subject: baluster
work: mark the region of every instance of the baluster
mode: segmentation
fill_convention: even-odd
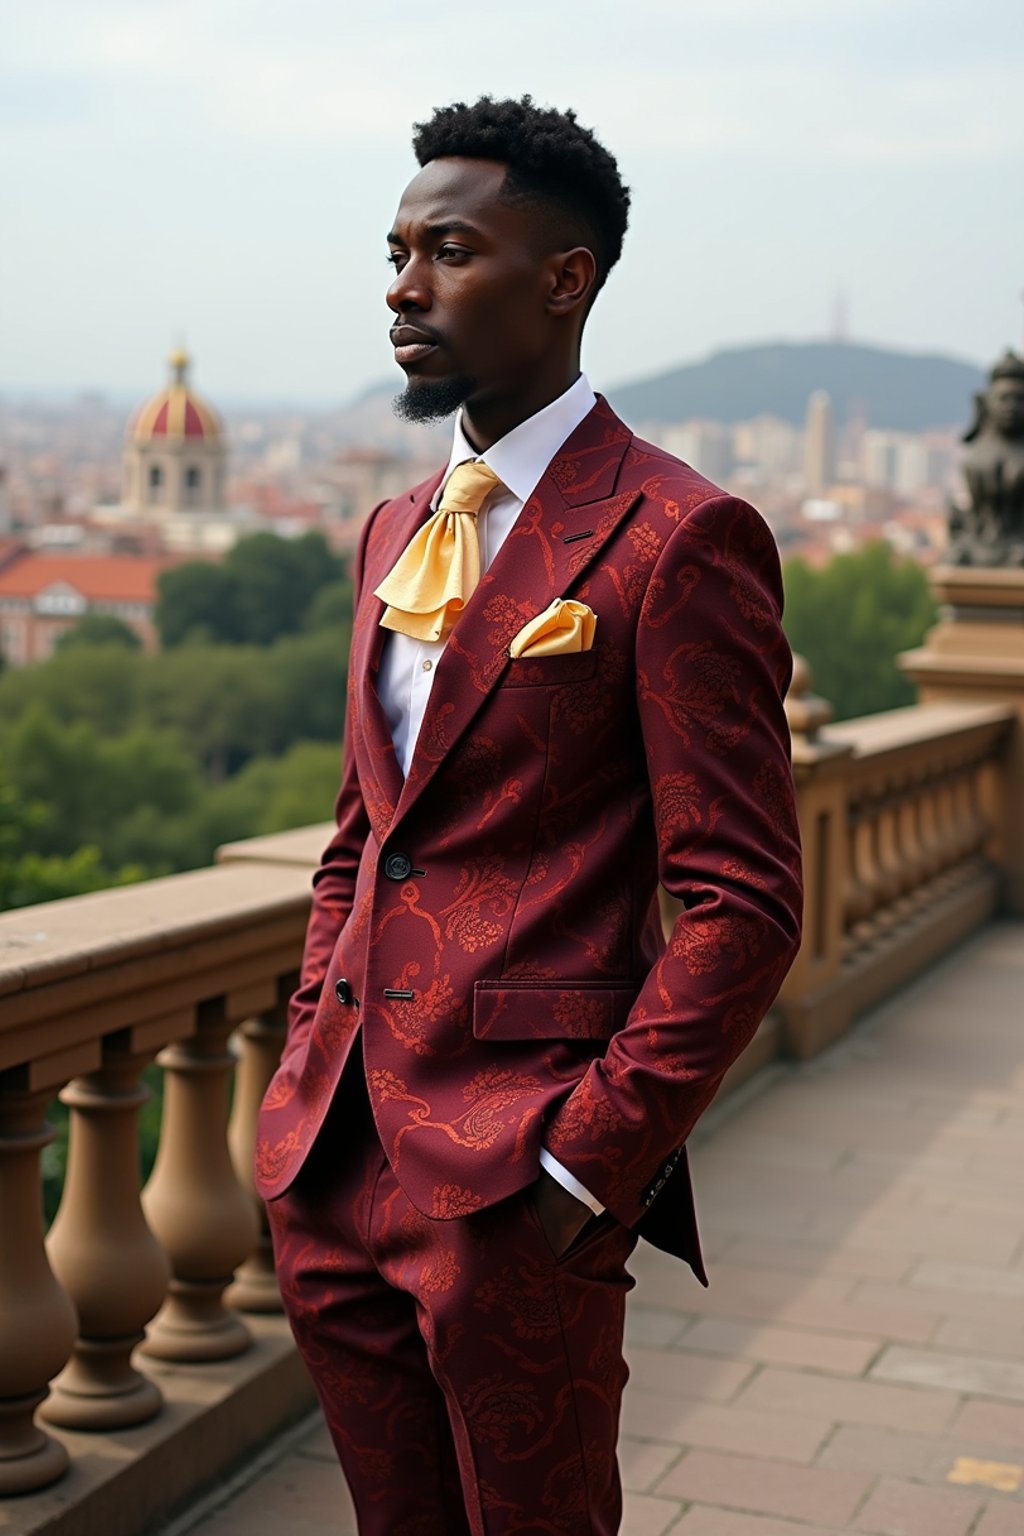
[[[0,1385],[0,1495],[27,1493],[56,1481],[68,1467],[66,1448],[33,1423],[34,1409],[47,1397],[49,1383],[70,1356],[78,1326],[75,1307],[50,1270],[43,1239],[40,1153],[55,1134],[43,1117],[52,1092],[23,1092],[11,1086],[0,1086]]]
[[[251,1192],[260,1223],[260,1237],[256,1248],[239,1268],[236,1277],[225,1298],[229,1305],[254,1313],[278,1312],[282,1309],[264,1203],[256,1196],[253,1172],[253,1153],[257,1117],[260,1103],[279,1061],[286,1030],[286,1004],[281,1004],[274,1009],[243,1022],[233,1038],[238,1042],[239,1055],[228,1141],[236,1177],[243,1188]]]
[[[148,1330],[141,1352],[160,1359],[197,1361],[229,1358],[248,1349],[252,1339],[242,1319],[223,1305],[223,1294],[237,1266],[251,1253],[259,1238],[259,1222],[250,1195],[239,1186],[231,1164],[226,1135],[230,1079],[236,1061],[226,1042],[232,1026],[223,998],[200,1007],[196,1036],[164,1048],[157,1059],[165,1073],[163,1119],[156,1163],[141,1200],[148,1222],[170,1258],[172,1275],[165,1304]]]
[[[921,789],[919,816],[924,876],[928,887],[926,894],[930,900],[932,893],[931,886],[941,871],[943,860],[942,841],[939,823],[938,794],[938,783],[930,776]]]
[[[879,805],[876,827],[877,875],[881,906],[878,919],[888,933],[898,925],[907,910],[905,904],[901,899],[904,886],[904,872],[900,863],[897,827],[900,797],[894,787],[889,785]]]
[[[852,956],[873,944],[878,936],[878,929],[874,919],[877,902],[872,849],[873,837],[873,818],[865,801],[861,799],[850,807],[850,841],[848,867],[850,872],[851,896],[847,906],[851,923],[848,936],[849,952]]]
[[[956,824],[956,811],[954,801],[951,768],[944,764],[941,778],[936,787],[935,803],[940,862],[937,884],[941,891],[947,892],[957,884],[954,868],[959,854],[959,843]]]
[[[156,1415],[164,1401],[158,1386],[132,1366],[131,1354],[164,1298],[170,1274],[167,1257],[146,1224],[139,1198],[138,1112],[150,1095],[138,1078],[152,1052],[134,1053],[124,1046],[106,1050],[100,1069],[70,1082],[59,1096],[70,1110],[68,1165],[62,1200],[47,1241],[52,1267],[76,1305],[81,1332],[70,1360],[41,1411],[48,1422],[78,1429],[108,1430],[138,1424]]]

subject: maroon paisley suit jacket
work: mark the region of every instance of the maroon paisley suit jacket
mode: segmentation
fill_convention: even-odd
[[[374,510],[360,538],[338,826],[317,872],[300,984],[291,1002],[286,1049],[260,1109],[256,1155],[257,1187],[267,1200],[285,1192],[313,1144],[349,1052],[359,1049],[384,1150],[412,1203],[434,1218],[453,1218],[495,1203],[536,1179],[541,1143],[624,1223],[702,1270],[684,1141],[773,1000],[798,948],[801,898],[799,841],[783,701],[792,661],[780,624],[781,582],[776,546],[760,515],[664,452],[638,440],[601,399],[560,450],[473,594],[439,662],[408,776],[404,780],[375,687],[384,636],[375,588],[426,516],[439,476]],[[594,648],[584,653],[510,659],[509,639],[558,595],[585,600],[598,615]],[[666,946],[655,898],[659,879],[684,905]]]

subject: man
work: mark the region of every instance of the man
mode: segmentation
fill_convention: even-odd
[[[413,141],[421,169],[403,194],[389,242],[394,355],[408,377],[401,412],[420,421],[459,412],[446,471],[372,512],[359,542],[344,765],[335,832],[314,880],[313,910],[284,1055],[263,1105],[256,1153],[285,1304],[354,1496],[362,1536],[497,1536],[513,1532],[608,1536],[619,1529],[621,1500],[615,1450],[621,1392],[625,1263],[640,1234],[685,1259],[704,1281],[684,1142],[770,1004],[799,945],[799,848],[782,699],[790,676],[776,547],[758,514],[665,453],[637,440],[579,373],[580,338],[591,303],[620,252],[629,203],[612,158],[570,114],[486,99],[438,111]],[[656,901],[659,880],[682,905],[666,947]]]

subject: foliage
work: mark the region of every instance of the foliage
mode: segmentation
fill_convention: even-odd
[[[72,646],[115,644],[134,651],[142,649],[142,642],[134,630],[114,614],[86,613],[75,625],[60,635],[56,642],[56,649],[62,650]]]
[[[812,670],[814,691],[832,703],[838,720],[912,704],[914,689],[897,666],[897,654],[919,644],[937,615],[924,570],[912,560],[896,557],[888,544],[877,540],[857,552],[835,557],[823,569],[813,569],[798,557],[787,562],[784,570],[786,594],[785,626],[792,648],[806,658]]]
[[[195,560],[163,572],[158,582],[157,625],[164,648],[177,646],[197,635],[215,643],[268,645],[282,636],[299,631],[312,602],[320,590],[343,580],[344,562],[331,551],[321,532],[312,531],[295,540],[285,540],[270,532],[257,532],[238,541],[220,565]]]

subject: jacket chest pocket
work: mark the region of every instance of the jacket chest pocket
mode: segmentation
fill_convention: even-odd
[[[525,656],[509,660],[499,682],[499,688],[538,688],[582,682],[592,677],[596,670],[599,655],[595,647],[584,651],[533,657]]]

